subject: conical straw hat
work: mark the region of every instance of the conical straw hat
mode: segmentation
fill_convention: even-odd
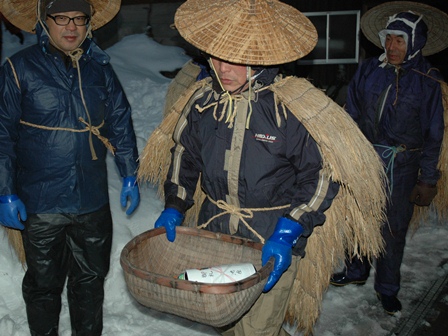
[[[277,0],[188,0],[179,7],[175,15],[175,25],[182,37],[197,48],[213,56],[232,63],[252,65],[275,65],[294,61],[307,55],[315,46],[317,42],[317,33],[315,27],[308,18],[296,9]]]
[[[2,0],[0,3],[0,12],[14,25],[24,31],[33,33],[38,20],[37,13],[38,4],[39,0]],[[103,26],[113,19],[114,16],[118,13],[121,4],[121,0],[89,0],[95,10],[91,20],[92,30],[95,30]]]
[[[422,3],[403,1],[396,1],[394,2],[388,2],[377,6],[371,9],[364,14],[361,19],[361,28],[367,39],[377,46],[382,49],[381,43],[378,34],[382,30],[386,28],[389,17],[400,12],[412,11],[416,14],[423,15],[423,19],[428,27],[428,36],[426,45],[422,50],[422,54],[426,56],[434,54],[444,49],[448,46],[448,14],[434,7]]]

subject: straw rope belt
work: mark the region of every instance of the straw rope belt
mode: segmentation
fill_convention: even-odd
[[[270,211],[288,208],[291,204],[281,206],[266,208],[240,208],[236,206],[229,204],[222,200],[215,201],[207,195],[207,197],[211,203],[219,208],[224,211],[217,214],[212,217],[205,223],[197,227],[200,229],[202,229],[206,227],[215,219],[226,214],[236,215],[247,228],[250,232],[251,231],[264,245],[265,239],[248,224],[245,219],[253,218],[254,212]],[[233,234],[237,232],[237,227],[232,227],[229,231]]]
[[[101,140],[108,150],[109,149],[114,155],[115,149],[106,137],[101,136],[99,129],[104,125],[104,119],[99,126],[95,126],[89,125],[89,123],[85,121],[81,116],[77,119],[86,126],[84,129],[76,129],[60,127],[52,127],[41,125],[35,124],[21,120],[20,119],[20,123],[28,126],[46,130],[71,131],[69,132],[79,133],[90,132],[96,136]],[[95,154],[93,160],[98,159]]]

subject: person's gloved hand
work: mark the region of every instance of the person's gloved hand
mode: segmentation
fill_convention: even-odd
[[[411,193],[410,198],[410,202],[414,203],[419,206],[429,206],[436,195],[437,193],[437,189],[436,185],[432,185],[422,182],[423,181],[418,181]]]
[[[275,258],[274,266],[265,286],[263,291],[268,292],[277,282],[290,265],[292,260],[292,247],[296,244],[297,240],[303,231],[303,227],[298,223],[285,217],[280,217],[277,223],[273,233],[266,242],[262,250],[262,264],[263,266],[268,262],[271,257]]]
[[[21,221],[26,221],[27,217],[25,206],[18,196],[14,194],[15,195],[8,195],[0,196],[0,223],[5,226],[16,229],[23,230],[24,226]]]
[[[130,199],[130,205],[126,212],[127,215],[131,215],[138,206],[140,201],[140,197],[138,184],[137,184],[135,176],[131,176],[123,178],[123,184],[120,197],[121,204],[122,208],[127,206],[128,198]]]
[[[176,226],[180,226],[183,220],[184,216],[177,210],[173,208],[167,208],[163,211],[159,217],[156,221],[154,227],[157,228],[161,227],[165,227],[167,239],[171,242],[174,242],[176,235]]]

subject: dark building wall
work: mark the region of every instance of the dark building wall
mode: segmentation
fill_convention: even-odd
[[[302,1],[304,0],[286,0],[281,2],[283,2],[288,4],[298,9],[302,12],[328,11],[339,11],[350,10],[361,9],[362,1],[358,0],[340,0],[336,1],[328,0]]]

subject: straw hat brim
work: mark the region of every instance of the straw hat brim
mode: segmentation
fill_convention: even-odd
[[[37,15],[37,10],[38,0],[2,0],[0,3],[0,10],[7,19],[10,22],[15,26],[26,32],[33,33],[38,20]],[[95,30],[103,26],[113,19],[120,9],[121,4],[121,0],[90,0],[89,2],[93,5],[94,11],[91,21],[92,30]]]
[[[405,1],[396,1],[382,4],[372,8],[363,15],[361,19],[361,28],[367,39],[377,46],[382,49],[381,43],[378,35],[379,31],[385,29],[389,17],[397,13],[411,10],[417,14],[423,15],[423,19],[428,27],[428,36],[426,45],[422,50],[422,54],[426,56],[434,54],[448,47],[448,15],[444,12],[434,7],[421,3]]]
[[[232,63],[252,65],[274,65],[287,63],[304,57],[314,48],[317,42],[317,33],[315,27],[308,18],[296,9],[277,0],[223,0],[219,1],[203,0],[188,0],[179,7],[175,15],[175,25],[182,37],[197,48],[213,56]]]

